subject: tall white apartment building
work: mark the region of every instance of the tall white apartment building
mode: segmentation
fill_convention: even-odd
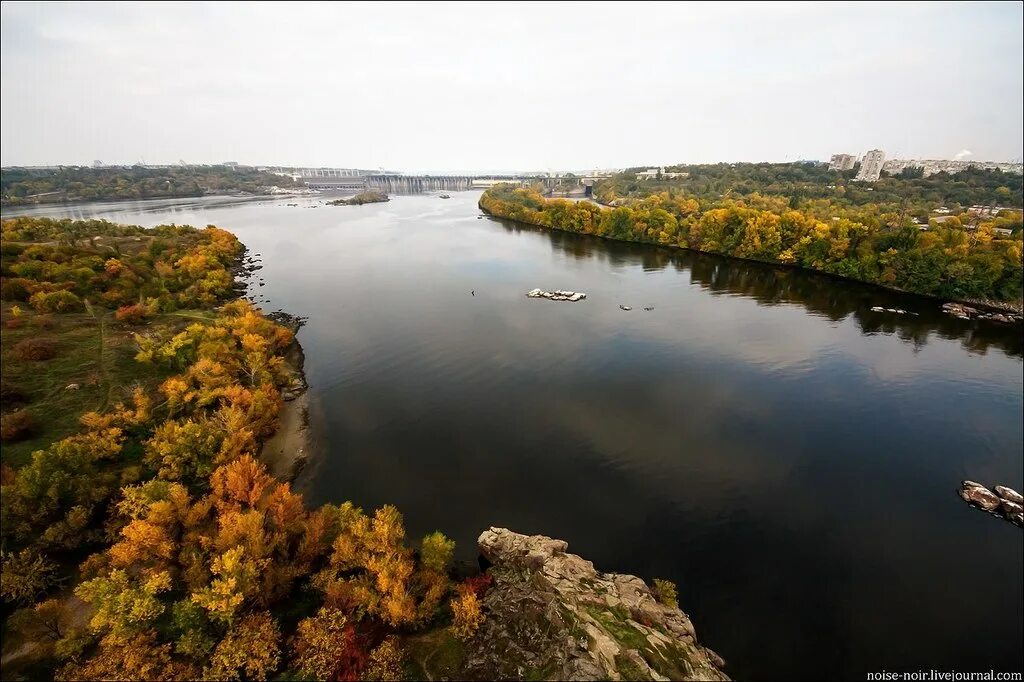
[[[855,180],[860,181],[874,182],[879,179],[885,160],[885,153],[881,150],[869,150],[862,159],[860,168]]]

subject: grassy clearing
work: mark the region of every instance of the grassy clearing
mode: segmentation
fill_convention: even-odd
[[[456,679],[465,661],[465,649],[463,644],[453,636],[448,628],[439,628],[419,635],[406,638],[403,643],[406,654],[406,673],[408,679],[437,680]]]
[[[158,316],[140,326],[127,326],[116,322],[109,311],[94,308],[95,316],[86,313],[40,316],[29,310],[24,310],[17,328],[8,328],[11,304],[5,302],[0,305],[3,328],[0,359],[5,394],[1,409],[4,414],[19,409],[27,409],[35,425],[29,438],[4,443],[0,451],[0,460],[17,469],[29,460],[32,452],[80,430],[79,417],[89,411],[102,411],[128,398],[137,384],[152,390],[168,376],[168,372],[135,361],[136,348],[133,336],[135,332],[180,329],[195,321],[212,319],[215,313],[203,311],[184,311]],[[27,361],[16,358],[13,349],[21,341],[29,338],[44,338],[55,342],[57,351],[55,357],[41,361]],[[78,390],[67,390],[70,384],[78,384]]]

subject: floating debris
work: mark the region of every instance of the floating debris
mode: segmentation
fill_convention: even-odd
[[[531,298],[544,298],[557,301],[567,301],[576,302],[586,298],[586,294],[582,292],[559,290],[548,292],[538,288],[530,291],[526,295]]]
[[[902,309],[885,308],[881,306],[874,306],[869,309],[873,312],[887,312],[895,314],[905,315],[909,315],[918,316],[918,313],[913,312]]]
[[[655,307],[651,306],[644,306],[643,309],[645,311],[653,311]]]

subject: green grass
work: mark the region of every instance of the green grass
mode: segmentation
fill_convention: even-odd
[[[197,319],[210,320],[215,314],[202,311],[184,311],[155,317],[143,325],[132,327],[117,323],[110,312],[94,307],[95,317],[87,313],[50,315],[48,324],[40,325],[40,317],[21,304],[23,311],[18,328],[7,328],[11,304],[0,303],[4,325],[0,353],[0,369],[5,389],[14,389],[25,398],[21,401],[5,401],[0,408],[4,414],[17,409],[26,409],[32,416],[35,426],[29,438],[12,442],[5,442],[0,450],[0,460],[16,469],[30,460],[31,453],[80,430],[79,417],[89,411],[103,411],[128,398],[137,384],[153,390],[170,373],[135,361],[134,333],[160,329],[175,330],[183,328]],[[44,361],[23,361],[14,356],[13,349],[18,342],[28,338],[45,338],[54,341],[57,351],[55,357]],[[78,390],[66,390],[70,384],[78,384]]]
[[[448,628],[439,628],[419,635],[406,638],[403,644],[406,655],[406,671],[407,679],[431,679],[435,680],[446,679],[457,679],[465,661],[465,649],[463,643],[453,636]]]

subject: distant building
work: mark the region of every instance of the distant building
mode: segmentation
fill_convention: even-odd
[[[876,149],[867,152],[861,161],[860,169],[855,179],[857,181],[873,182],[879,179],[885,160],[885,153],[881,150]]]
[[[657,179],[659,176],[664,179],[685,178],[689,176],[689,173],[685,172],[665,172],[664,167],[658,168],[649,168],[645,171],[638,172],[636,175],[636,180]]]
[[[853,168],[856,162],[856,158],[854,155],[846,154],[834,154],[831,158],[829,166],[829,170],[843,171],[850,170]]]
[[[1024,166],[1018,163],[1000,162],[991,162],[967,160],[943,160],[927,159],[921,160],[917,159],[903,160],[892,159],[885,162],[882,169],[891,175],[896,175],[906,168],[920,168],[924,177],[928,177],[937,173],[943,172],[953,174],[973,168],[988,170],[997,170],[1001,172],[1020,174]]]

